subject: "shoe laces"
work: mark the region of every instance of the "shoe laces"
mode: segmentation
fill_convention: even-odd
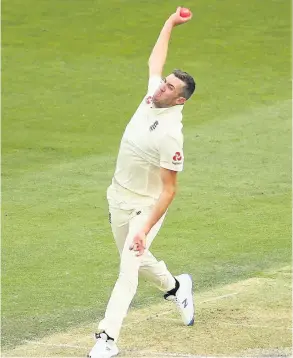
[[[175,295],[173,302],[174,300],[174,302],[178,308],[182,309],[182,306],[180,302],[176,296]]]
[[[108,340],[108,335],[106,333],[102,332],[100,333],[95,333],[95,337],[97,340],[102,339],[106,341]]]
[[[175,303],[177,307],[181,310],[182,308],[182,304],[176,295],[168,295],[168,296],[166,295],[165,299],[169,301],[171,301]]]
[[[180,302],[177,297],[178,296],[172,295],[165,295],[165,298],[166,300],[174,302],[179,308],[180,306]]]
[[[106,332],[102,332],[98,333],[95,333],[95,337],[97,340],[101,339],[107,342],[114,342],[114,339],[109,336]]]

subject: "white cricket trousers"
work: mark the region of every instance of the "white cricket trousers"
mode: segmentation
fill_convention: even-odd
[[[108,190],[108,199],[112,232],[118,249],[120,254],[120,272],[108,303],[104,318],[99,325],[99,329],[104,331],[117,342],[122,324],[137,289],[139,275],[143,276],[152,282],[162,291],[168,291],[175,288],[175,280],[163,261],[158,261],[151,253],[149,249],[163,222],[165,214],[151,230],[146,239],[146,249],[143,255],[138,257],[134,251],[130,251],[130,246],[136,233],[141,230],[148,217],[154,205],[143,206],[143,200],[140,204],[138,200],[131,202],[132,199],[138,199],[131,196],[125,197],[123,201],[120,197],[115,196],[116,192],[111,187]]]

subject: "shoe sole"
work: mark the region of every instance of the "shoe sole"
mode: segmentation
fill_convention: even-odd
[[[114,357],[118,356],[119,352],[113,355],[111,356]],[[92,357],[88,354],[87,353],[87,358],[91,358]]]

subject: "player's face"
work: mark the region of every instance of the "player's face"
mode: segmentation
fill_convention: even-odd
[[[185,85],[185,83],[178,78],[173,74],[171,74],[164,79],[163,82],[153,95],[153,101],[154,105],[158,108],[164,108],[174,106],[179,104],[183,104],[186,100],[182,95],[182,90]]]

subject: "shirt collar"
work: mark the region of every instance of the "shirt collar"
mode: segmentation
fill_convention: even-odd
[[[163,113],[170,114],[168,113],[177,114],[181,114],[181,113],[183,109],[184,105],[176,105],[171,107],[161,108],[151,107],[152,110],[158,115]],[[181,116],[180,116],[181,118],[183,117]]]

